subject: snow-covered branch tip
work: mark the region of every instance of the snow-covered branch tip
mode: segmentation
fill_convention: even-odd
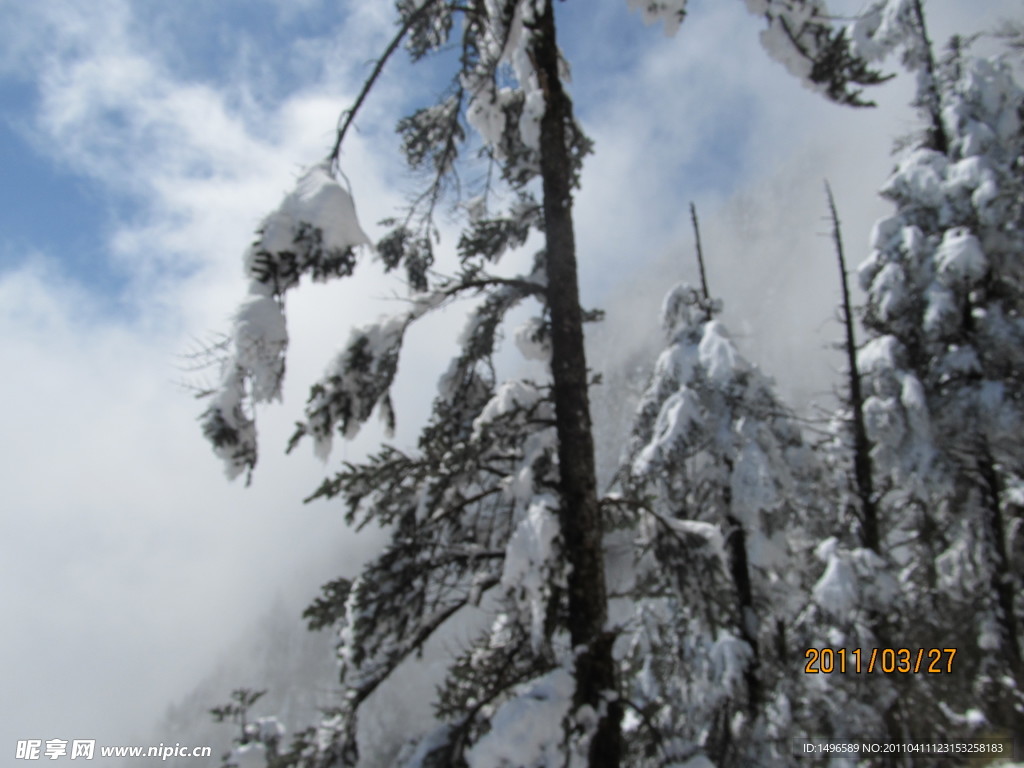
[[[470,272],[410,298],[411,308],[404,313],[384,318],[376,323],[353,330],[345,349],[336,356],[319,382],[313,385],[306,409],[306,422],[300,422],[288,445],[289,452],[307,435],[313,437],[316,455],[324,459],[329,455],[335,430],[351,439],[370,417],[375,409],[379,410],[389,432],[395,428],[395,416],[389,393],[397,371],[401,349],[407,329],[420,318],[462,293],[483,291],[487,289],[508,289],[516,296],[543,295],[544,284],[528,278],[505,278]]]
[[[821,92],[835,102],[849,106],[862,107],[875,106],[875,102],[862,99],[863,89],[851,86],[874,86],[884,83],[894,76],[871,68],[868,61],[853,50],[847,29],[834,29],[821,0],[802,0],[796,3],[765,0],[747,0],[748,8],[754,13],[763,12],[769,25],[760,38],[768,53],[813,89]]]
[[[244,268],[249,281],[248,294],[236,312],[226,344],[219,385],[211,393],[211,403],[201,417],[202,430],[224,462],[229,479],[252,470],[257,460],[256,428],[253,410],[255,404],[280,399],[288,337],[283,305],[285,293],[297,285],[304,274],[319,282],[352,275],[356,264],[355,248],[371,243],[359,224],[351,194],[336,181],[328,161],[309,167],[280,205],[261,222],[255,242],[245,251]]]

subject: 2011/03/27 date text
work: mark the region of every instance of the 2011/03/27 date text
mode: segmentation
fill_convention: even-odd
[[[950,674],[957,648],[917,648],[872,648],[869,655],[861,649],[834,648],[808,648],[805,653],[806,662],[804,673],[871,673],[877,670],[887,674],[894,673],[907,673]]]

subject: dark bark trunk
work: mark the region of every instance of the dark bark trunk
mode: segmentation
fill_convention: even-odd
[[[858,362],[853,312],[839,219],[832,190],[826,181],[826,190],[833,227],[833,238],[836,250],[841,283],[844,331],[844,349],[847,358],[849,399],[852,412],[854,485],[859,504],[858,516],[860,523],[859,539],[862,546],[881,555],[881,532],[878,517],[878,507],[874,486],[874,469],[871,457],[871,445],[867,435],[864,411],[864,399]],[[889,740],[895,742],[905,740],[906,730],[903,726],[904,711],[900,705],[906,689],[906,681],[898,678],[895,683],[901,692],[894,703],[884,711],[883,719]],[[888,629],[879,615],[870,616],[869,624],[880,647],[891,647]]]
[[[992,565],[991,585],[998,607],[998,617],[1003,637],[1002,641],[1010,669],[1018,684],[1024,682],[1024,669],[1017,631],[1014,603],[1013,579],[1010,570],[1006,546],[1005,527],[1000,500],[1000,482],[993,459],[984,453],[977,464],[983,481],[983,493],[986,516],[985,523],[987,538],[992,549],[990,557]]]
[[[1016,708],[1017,698],[1024,685],[1024,667],[1014,607],[1015,593],[1006,544],[1005,523],[1001,501],[1001,485],[994,459],[987,450],[983,450],[977,464],[983,485],[986,537],[992,550],[990,557],[992,569],[990,583],[997,607],[997,620],[999,624],[1003,654],[1011,677],[1013,690],[1003,693],[996,705],[998,711],[994,713],[999,720],[998,725],[1012,729],[1018,739],[1024,734],[1024,714]]]
[[[921,0],[914,0],[913,8],[918,26],[918,31],[925,58],[923,64],[928,80],[926,93],[920,94],[921,104],[928,112],[930,124],[928,132],[927,147],[947,155],[949,148],[949,141],[941,118],[941,99],[938,88],[937,79],[937,67],[935,62],[932,43],[928,37],[923,6]]]
[[[877,553],[881,552],[878,512],[873,485],[873,468],[870,453],[871,447],[867,435],[863,406],[864,401],[858,364],[853,315],[839,221],[831,189],[826,182],[826,189],[833,227],[833,236],[836,249],[841,281],[845,334],[845,350],[847,358],[849,396],[853,414],[854,460],[854,472],[856,491],[860,504],[859,516],[861,525],[860,535],[861,545]]]
[[[758,640],[758,618],[754,606],[745,531],[739,520],[729,514],[726,519],[729,531],[727,541],[731,573],[736,590],[740,632],[743,639],[751,648],[752,656],[744,671],[744,676],[747,689],[747,709],[752,716],[757,714],[762,694],[759,671],[760,665],[760,650]]]
[[[551,322],[552,368],[562,503],[560,519],[565,550],[570,569],[568,577],[569,632],[576,651],[576,707],[589,705],[597,712],[604,711],[591,744],[589,762],[593,768],[618,768],[621,755],[621,703],[606,700],[605,692],[617,692],[616,668],[611,653],[612,638],[605,634],[607,602],[603,560],[602,525],[597,498],[593,441],[589,408],[588,382],[578,285],[572,213],[573,164],[567,140],[573,109],[559,77],[559,60],[553,6],[548,0],[536,29],[532,49],[533,60],[546,98],[546,110],[541,122],[541,164],[549,307]]]

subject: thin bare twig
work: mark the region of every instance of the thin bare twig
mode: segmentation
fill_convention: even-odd
[[[377,61],[371,74],[364,84],[353,106],[344,113],[345,117],[337,133],[336,140],[329,157],[334,163],[338,162],[342,143],[355,117],[387,62],[400,45],[405,36],[427,11],[441,0],[426,0],[423,4],[407,18],[401,27]]]

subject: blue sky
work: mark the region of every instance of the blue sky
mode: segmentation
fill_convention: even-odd
[[[345,532],[336,509],[299,504],[326,470],[308,455],[280,455],[305,393],[351,325],[385,311],[396,286],[369,267],[357,285],[303,287],[288,304],[292,345],[284,404],[259,412],[264,448],[253,489],[228,484],[194,423],[201,407],[178,386],[180,354],[209,332],[224,327],[242,294],[241,255],[260,219],[274,207],[302,169],[329,149],[338,113],[350,102],[393,27],[388,3],[275,0],[96,0],[0,0],[0,174],[0,337],[6,365],[0,380],[0,485],[4,490],[0,535],[0,613],[15,620],[0,640],[0,688],[20,701],[18,712],[0,724],[0,751],[25,738],[104,738],[109,743],[132,742],[279,593],[299,608],[319,583],[357,565],[372,542]],[[713,287],[725,297],[735,333],[791,392],[828,389],[830,361],[818,352],[833,338],[834,269],[824,232],[821,179],[828,176],[836,191],[852,254],[862,253],[871,222],[887,210],[874,194],[891,165],[891,139],[914,126],[905,77],[879,90],[879,110],[855,112],[830,105],[795,82],[757,47],[758,22],[738,3],[699,2],[675,39],[644,26],[623,0],[572,0],[559,4],[579,114],[596,144],[576,200],[584,300],[610,308],[597,364],[620,362],[639,337],[653,332],[655,311],[670,280],[691,276],[688,201],[700,205]],[[368,102],[343,159],[365,230],[400,206],[409,181],[397,159],[393,122],[419,95],[444,87],[438,72],[413,69],[399,57]],[[448,314],[414,335],[402,364],[397,402],[409,434],[424,406],[459,316]],[[935,38],[985,27],[1020,10],[1017,0],[930,2]],[[366,434],[353,446],[337,446],[332,462],[357,456],[380,435]]]
[[[94,283],[104,293],[115,293],[123,287],[106,262],[104,251],[104,235],[118,214],[114,196],[99,185],[72,172],[57,167],[31,145],[31,128],[25,118],[35,107],[35,89],[29,84],[7,82],[0,93],[7,117],[0,125],[0,164],[6,178],[18,181],[0,187],[0,231],[4,232],[3,251],[0,255],[0,268],[9,269],[24,259],[27,252],[42,248],[64,254],[66,267],[76,278]],[[54,227],[55,221],[61,222],[61,228]]]

